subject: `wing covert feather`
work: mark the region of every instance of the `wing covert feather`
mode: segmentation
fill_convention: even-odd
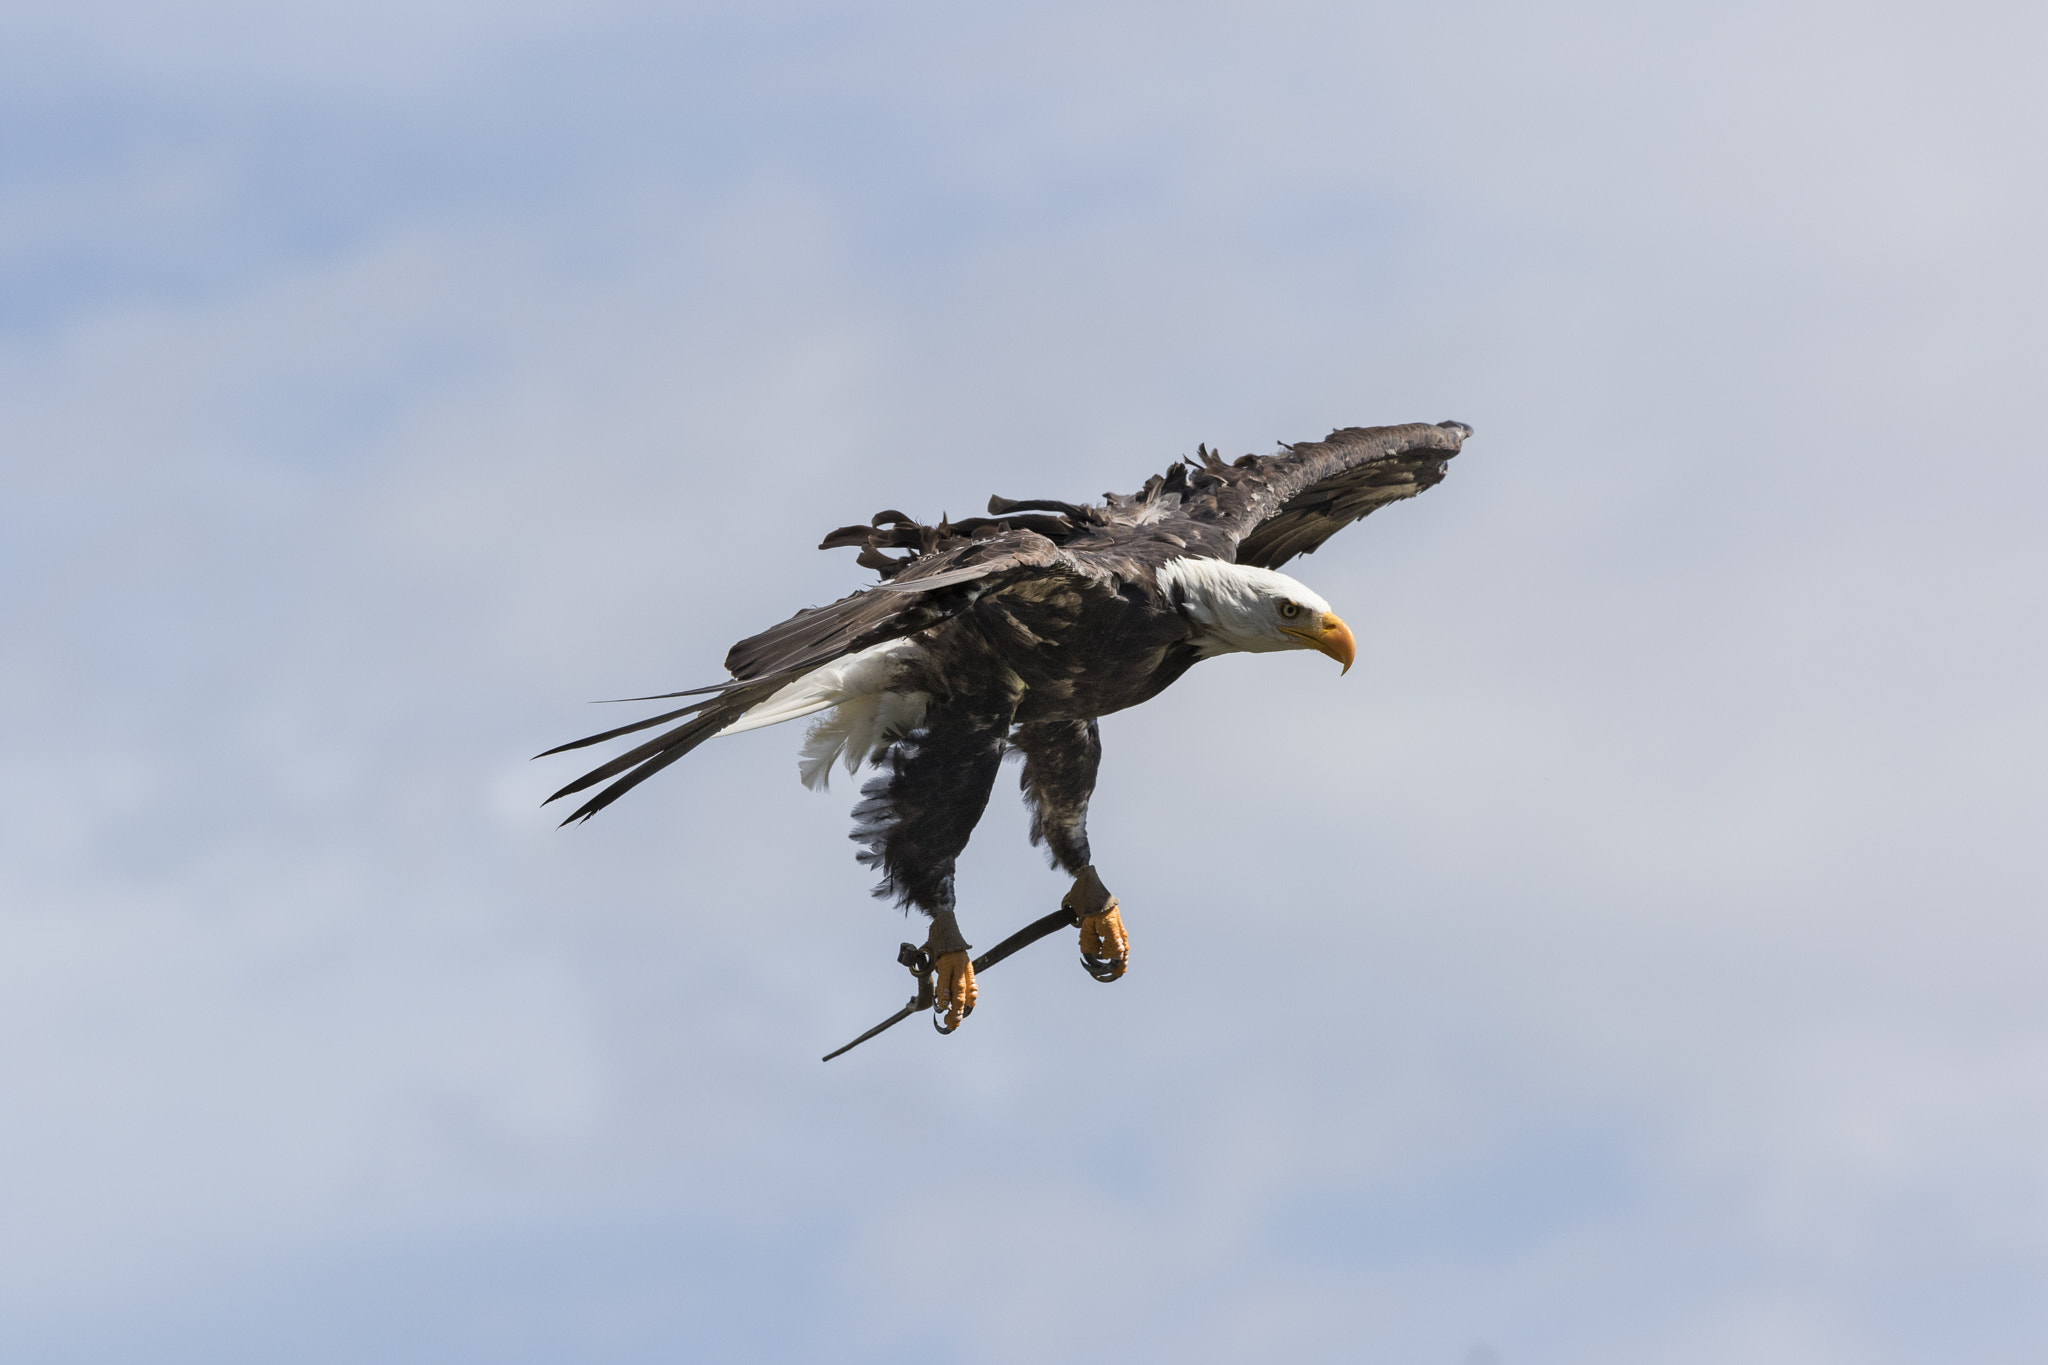
[[[823,607],[809,609],[733,646],[724,663],[736,681],[796,676],[842,656],[923,630],[963,611],[980,595],[1007,580],[1048,570],[1063,559],[1059,546],[1033,531],[1015,531],[917,558],[881,585],[855,593]]]

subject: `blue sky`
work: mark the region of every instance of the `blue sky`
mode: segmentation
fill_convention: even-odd
[[[2043,453],[2031,410],[2043,363],[2040,16],[2019,6],[815,6],[123,4],[15,5],[0,15],[0,690],[11,717],[0,794],[0,1354],[42,1361],[1210,1360],[1526,1363],[2034,1361],[2048,1345],[2048,1009],[2043,1008]],[[594,727],[588,700],[711,681],[729,642],[862,581],[818,536],[888,505],[923,514],[1129,488],[1203,440],[1234,456],[1349,424],[1454,418],[1478,428],[1444,485],[1343,535],[1298,569],[1359,630],[1360,668],[1298,658],[1220,660],[1106,726],[1094,842],[1136,942],[1132,975],[1105,991],[1051,947],[1004,965],[960,1036],[903,1029],[825,1068],[815,1058],[897,1003],[902,925],[849,856],[847,794],[802,791],[789,727],[713,744],[583,829],[559,832],[537,804],[574,766],[524,756]],[[1061,893],[1001,792],[962,864],[963,921],[979,943],[1043,913]]]

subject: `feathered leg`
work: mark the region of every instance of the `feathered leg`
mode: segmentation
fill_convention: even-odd
[[[1076,915],[1080,928],[1080,948],[1084,965],[1097,980],[1114,981],[1127,969],[1129,946],[1115,897],[1108,892],[1092,865],[1086,827],[1087,810],[1099,767],[1101,752],[1098,724],[1093,721],[1039,722],[1016,726],[1010,743],[1025,755],[1022,786],[1033,813],[1031,840],[1046,847],[1053,862],[1076,879],[1062,905]]]
[[[874,894],[923,911],[932,921],[926,948],[937,975],[937,1001],[946,1007],[945,1028],[949,1031],[971,1012],[977,995],[971,961],[955,915],[955,864],[985,808],[1002,757],[1014,704],[1011,699],[969,695],[931,704],[921,725],[892,746],[880,763],[884,774],[863,786],[863,800],[856,806],[853,839],[868,846],[858,860],[884,874]]]

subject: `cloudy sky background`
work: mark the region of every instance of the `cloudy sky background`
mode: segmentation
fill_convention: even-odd
[[[16,3],[0,11],[0,927],[0,1356],[49,1362],[1290,1359],[1456,1365],[2038,1361],[2048,1349],[2047,705],[2044,346],[2043,11],[2012,5],[845,5]],[[1130,487],[1204,440],[1235,456],[1346,425],[1453,417],[1478,428],[1448,480],[1297,565],[1359,630],[1356,678],[1310,656],[1220,661],[1106,727],[1094,842],[1135,935],[1133,974],[1105,990],[1050,944],[991,973],[971,1026],[943,1042],[915,1023],[825,1068],[816,1058],[900,1002],[899,920],[850,858],[846,792],[799,788],[794,727],[713,744],[579,831],[536,808],[577,764],[524,758],[614,717],[586,700],[711,681],[728,642],[864,578],[820,533],[891,504],[923,514]],[[1027,847],[1008,776],[962,866],[963,919],[981,944],[1046,911],[1065,888]]]

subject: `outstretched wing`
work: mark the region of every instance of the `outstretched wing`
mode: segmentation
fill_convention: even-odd
[[[990,497],[988,516],[924,526],[895,509],[877,514],[869,525],[843,527],[827,536],[820,548],[859,547],[861,564],[889,577],[908,579],[914,570],[940,575],[940,566],[931,562],[965,543],[1029,531],[1082,556],[1164,539],[1190,553],[1230,558],[1241,564],[1276,569],[1298,554],[1311,553],[1338,530],[1392,501],[1413,496],[1443,479],[1445,465],[1473,432],[1464,422],[1339,429],[1320,442],[1287,446],[1273,456],[1246,455],[1228,464],[1204,447],[1195,462],[1176,462],[1133,495],[1106,494],[1102,505]],[[884,549],[909,549],[910,558],[891,558]]]
[[[925,630],[963,612],[988,588],[1052,568],[1061,557],[1054,543],[1030,531],[1013,531],[915,558],[881,586],[851,595],[827,606],[801,611],[785,622],[735,645],[725,660],[731,682],[636,700],[715,694],[702,701],[550,749],[539,757],[590,746],[673,721],[681,723],[586,773],[548,798],[549,802],[610,781],[562,822],[586,819],[725,728],[787,684],[840,657]]]
[[[1388,503],[1413,496],[1443,480],[1445,463],[1456,455],[1473,429],[1460,422],[1338,429],[1322,441],[1295,445],[1271,456],[1246,456],[1229,465],[1209,455],[1201,468],[1188,468],[1179,508],[1158,519],[1165,527],[1182,520],[1234,540],[1236,563],[1276,570],[1297,554],[1311,553],[1340,529]]]

